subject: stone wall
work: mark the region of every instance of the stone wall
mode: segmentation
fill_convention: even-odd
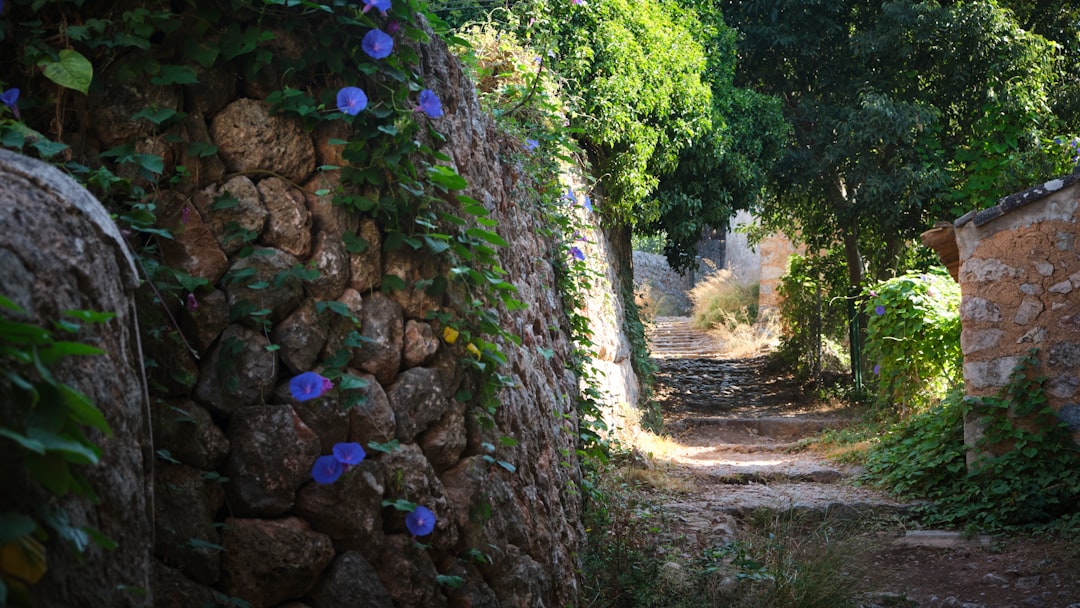
[[[137,280],[134,262],[117,228],[102,205],[69,177],[50,165],[0,149],[0,292],[28,312],[27,318],[17,316],[14,320],[51,328],[67,310],[84,310],[116,313],[105,325],[87,325],[77,338],[102,350],[103,356],[65,357],[50,369],[57,379],[85,394],[98,406],[112,430],[111,436],[89,428],[87,435],[102,451],[98,466],[77,466],[101,500],[98,504],[72,493],[61,499],[46,496],[11,469],[10,453],[5,449],[2,460],[4,492],[0,499],[0,513],[13,509],[39,516],[38,507],[45,503],[63,510],[74,527],[93,527],[118,544],[111,552],[91,543],[81,557],[54,533],[46,543],[47,573],[35,588],[37,606],[79,606],[152,607],[153,595],[132,590],[150,590],[153,539],[151,477],[152,458],[146,390],[133,297]],[[0,380],[0,418],[13,429],[22,423],[11,419],[11,385]]]
[[[1049,402],[1080,441],[1080,309],[1077,298],[1080,293],[1080,237],[1076,226],[1080,216],[1080,172],[1003,199],[996,207],[968,214],[954,222],[960,267],[962,338],[966,392],[980,397],[998,393],[1019,361],[1032,348],[1039,349],[1040,373],[1047,375],[1046,389]],[[978,429],[968,424],[965,436],[970,446],[977,437]]]
[[[333,140],[347,134],[333,124],[309,132],[298,119],[270,113],[265,97],[285,80],[319,98],[326,81],[304,82],[301,74],[276,74],[272,64],[253,76],[226,60],[199,74],[200,85],[188,87],[122,82],[105,69],[79,115],[93,119],[64,133],[76,154],[92,159],[108,147],[131,142],[139,152],[163,156],[166,178],[181,163],[188,173],[169,191],[167,178],[154,193],[160,227],[171,229],[174,239],[156,239],[165,262],[209,283],[188,296],[164,296],[145,282],[138,294],[152,402],[154,448],[160,456],[154,472],[154,605],[163,608],[226,604],[234,596],[253,606],[559,607],[577,604],[581,513],[575,403],[578,379],[568,370],[571,349],[565,312],[555,286],[552,243],[534,228],[542,220],[514,159],[522,143],[503,136],[483,111],[457,60],[437,41],[417,48],[423,81],[440,96],[446,115],[430,125],[444,137],[425,139],[470,183],[464,193],[485,205],[509,246],[500,252],[500,264],[528,309],[498,313],[501,324],[523,340],[520,346],[503,342],[505,382],[491,426],[485,423],[474,375],[467,373],[465,345],[448,343],[428,312],[460,313],[461,290],[433,296],[419,288],[383,291],[382,278],[395,275],[408,285],[448,272],[439,258],[422,250],[384,248],[384,231],[378,223],[330,204],[337,175],[317,167],[343,164]],[[290,397],[288,381],[301,372],[318,370],[342,346],[349,349],[348,371],[366,381],[364,404],[347,410],[334,395],[300,403]],[[314,460],[344,440],[368,445],[368,457],[334,484],[320,485],[311,480]],[[406,530],[403,513],[383,503],[400,500],[426,505],[438,516],[435,531],[419,546]],[[184,119],[163,131],[130,117],[150,105],[182,111]],[[272,43],[274,52],[300,52],[309,46],[297,31],[281,27]],[[111,516],[134,527],[150,525],[143,505],[109,511]],[[345,237],[355,235],[369,243],[363,251],[349,251]],[[462,577],[458,590],[439,582],[439,575]],[[318,270],[317,279],[297,275],[298,267]],[[360,345],[345,343],[355,328],[364,339]],[[170,50],[154,47],[147,52],[165,59]],[[245,231],[252,247],[230,235]],[[385,453],[370,446],[399,443]]]
[[[775,233],[763,239],[758,245],[761,262],[759,278],[759,294],[758,317],[762,319],[771,314],[778,314],[781,298],[777,290],[783,278],[788,273],[789,260],[792,255],[801,252],[801,248],[796,248],[787,236],[781,233]]]
[[[641,251],[633,251],[633,266],[635,293],[646,293],[657,316],[685,316],[691,312],[691,303],[688,294],[693,285],[691,273],[679,274],[670,267],[665,256]]]

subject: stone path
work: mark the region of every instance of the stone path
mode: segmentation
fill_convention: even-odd
[[[672,509],[741,515],[758,508],[830,511],[895,511],[904,507],[881,493],[851,485],[852,470],[795,447],[799,441],[826,428],[836,428],[849,424],[849,413],[842,410],[814,409],[803,405],[784,370],[766,370],[767,358],[721,359],[723,345],[710,335],[692,327],[686,318],[657,318],[649,336],[654,361],[658,366],[656,392],[663,412],[666,432],[674,439],[674,445],[658,459],[673,475],[684,478],[695,491],[681,506],[667,505]]]

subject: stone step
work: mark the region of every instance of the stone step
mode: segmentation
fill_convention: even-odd
[[[855,518],[873,514],[877,515],[907,512],[908,506],[866,489],[847,485],[793,481],[766,484],[750,483],[743,485],[724,485],[700,495],[695,499],[695,507],[706,512],[722,513],[741,518],[762,510],[767,510],[786,517],[803,517],[818,518],[826,515]],[[675,502],[671,507],[672,512],[677,509]]]
[[[732,443],[756,443],[762,440],[785,441],[792,441],[813,435],[827,429],[843,428],[850,424],[850,420],[841,418],[747,417],[737,417],[702,416],[698,417],[687,417],[671,423],[667,430],[674,435],[680,435],[680,442],[690,438],[683,436],[688,430],[711,426],[709,435],[719,438],[721,442]]]

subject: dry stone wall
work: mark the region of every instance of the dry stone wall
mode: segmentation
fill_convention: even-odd
[[[521,185],[526,178],[513,159],[521,144],[503,137],[484,113],[460,66],[439,41],[417,48],[424,82],[440,96],[446,115],[430,125],[444,136],[427,140],[470,184],[464,193],[485,205],[510,247],[502,248],[500,264],[528,309],[496,314],[522,344],[500,343],[507,361],[493,425],[483,424],[475,376],[466,371],[464,344],[449,344],[428,312],[459,314],[466,294],[453,288],[437,297],[411,285],[446,272],[443,261],[424,251],[385,248],[380,224],[331,204],[337,174],[316,168],[343,164],[334,124],[308,132],[298,119],[272,113],[265,97],[285,80],[296,86],[328,86],[273,73],[273,66],[246,78],[226,62],[200,73],[198,88],[122,83],[104,72],[84,114],[95,120],[67,134],[78,153],[90,156],[123,142],[164,158],[166,177],[182,164],[189,178],[155,192],[159,224],[174,236],[159,240],[163,261],[209,283],[186,297],[168,297],[144,284],[138,294],[150,386],[154,449],[160,455],[154,473],[154,605],[163,608],[224,604],[237,597],[251,606],[544,607],[575,605],[578,597],[577,553],[582,535],[576,420],[577,378],[568,370],[571,350],[561,296],[555,290],[552,243],[535,228],[543,219]],[[317,371],[341,348],[349,349],[348,372],[366,381],[364,404],[347,410],[336,396],[297,403],[287,385],[298,372]],[[367,458],[332,485],[313,482],[312,464],[345,440],[369,446]],[[400,499],[428,506],[437,516],[436,530],[419,545],[407,532],[403,513],[386,504]],[[183,122],[161,134],[146,122],[129,119],[150,103],[184,112]],[[283,30],[275,33],[275,52],[303,52],[305,40]],[[111,514],[149,526],[144,503]],[[354,235],[368,242],[365,250],[351,252],[344,241]],[[386,276],[398,277],[410,288],[383,290]],[[440,583],[440,577],[461,577],[460,589]],[[357,328],[363,343],[347,341]],[[371,444],[399,446],[379,452]]]
[[[1048,376],[1046,387],[1048,402],[1071,428],[1074,438],[1080,440],[1080,281],[1080,237],[1076,228],[1080,215],[1080,174],[1074,174],[1004,199],[998,206],[966,215],[955,222],[956,242],[959,253],[959,278],[962,296],[960,312],[963,326],[961,341],[964,358],[964,375],[967,394],[980,396],[995,395],[1006,385],[1012,371],[1029,349],[1038,348],[1041,372]],[[965,436],[970,445],[977,438],[978,429],[969,423]]]

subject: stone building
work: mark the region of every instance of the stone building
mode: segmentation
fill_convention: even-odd
[[[1080,170],[1002,199],[994,207],[968,213],[951,224],[943,224],[924,234],[922,239],[937,251],[961,286],[962,347],[966,393],[971,396],[994,396],[1006,385],[1013,370],[1032,348],[1037,349],[1040,373],[1047,377],[1045,388],[1049,404],[1069,426],[1074,439],[1080,440],[1080,232],[1076,223],[1080,220]],[[968,423],[964,437],[970,446],[977,439],[978,429]]]

